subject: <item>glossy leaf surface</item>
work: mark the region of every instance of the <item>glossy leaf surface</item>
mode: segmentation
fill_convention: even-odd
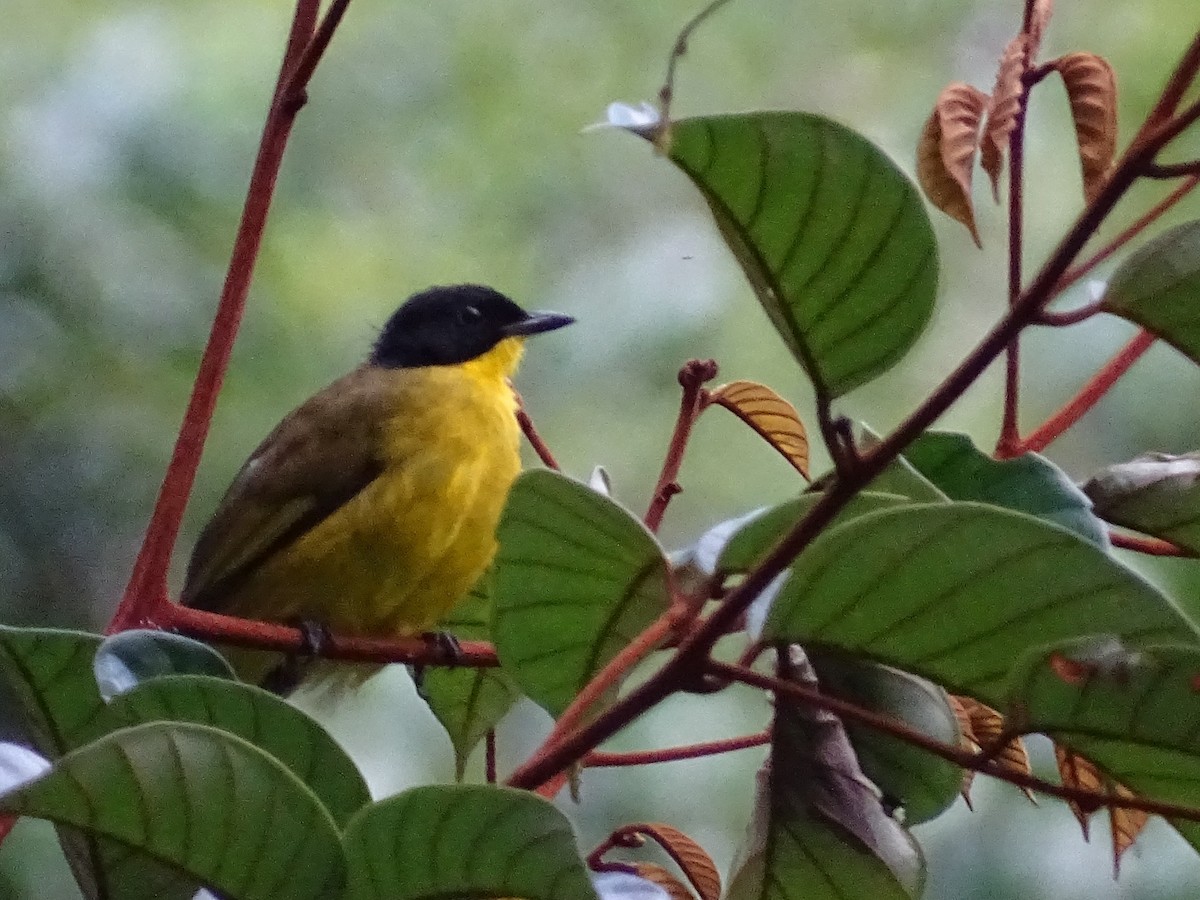
[[[418,787],[363,809],[350,824],[345,839],[350,878],[345,900],[440,900],[457,897],[484,898],[520,897],[529,900],[597,900],[579,854],[569,821],[547,801],[527,792],[486,785],[455,785]]]
[[[613,501],[578,482],[548,469],[523,472],[512,488],[497,532],[500,545],[493,573],[494,641],[503,666],[526,694],[557,716],[587,681],[668,607],[669,598],[667,561],[657,543],[641,522]]]
[[[868,514],[823,533],[799,558],[769,614],[763,636],[770,641],[826,646],[870,657],[919,674],[960,693],[973,695],[995,707],[1013,661],[1028,649],[1054,640],[1094,634],[1115,634],[1132,643],[1196,642],[1197,630],[1158,590],[1095,546],[1068,531],[1023,514],[975,503],[918,504]]]
[[[902,357],[923,330],[932,311],[937,282],[937,251],[930,223],[916,188],[891,160],[856,132],[821,116],[796,112],[762,112],[678,120],[671,123],[664,152],[696,184],[769,317],[815,384],[834,398],[886,371]],[[632,129],[649,140],[664,140],[657,127]]]

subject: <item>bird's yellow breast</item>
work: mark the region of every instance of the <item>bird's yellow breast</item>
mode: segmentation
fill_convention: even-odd
[[[495,530],[511,484],[520,470],[515,397],[507,379],[521,358],[521,340],[507,338],[483,356],[462,365],[369,371],[369,377],[380,379],[383,398],[375,431],[382,471],[355,497],[267,563],[245,588],[238,606],[243,615],[260,615],[270,609],[270,619],[316,619],[337,632],[380,636],[413,634],[431,629],[466,593],[489,566],[496,550]]]

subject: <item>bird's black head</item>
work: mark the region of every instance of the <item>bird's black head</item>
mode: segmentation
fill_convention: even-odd
[[[412,296],[388,320],[374,346],[370,358],[372,364],[392,368],[403,368],[464,363],[483,355],[506,338],[527,336],[560,328],[574,321],[571,317],[555,313],[536,312],[528,313],[507,297],[488,287],[477,285],[456,285],[430,288]]]

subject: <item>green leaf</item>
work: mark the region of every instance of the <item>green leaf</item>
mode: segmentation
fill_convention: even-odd
[[[873,491],[900,495],[917,502],[939,502],[949,499],[945,493],[917,470],[904,456],[900,454],[867,486]],[[872,450],[882,442],[881,438],[865,424],[860,424],[859,442],[861,450]]]
[[[776,643],[796,643],[838,649],[894,665],[996,706],[1011,663],[1030,647],[1077,636],[1112,634],[1134,644],[1197,641],[1197,629],[1152,584],[1072,532],[1021,513],[975,503],[909,505],[868,514],[822,533],[797,561],[768,616],[763,638]]]
[[[257,687],[210,676],[186,675],[155,678],[112,700],[98,736],[116,728],[158,721],[185,722],[211,726],[241,738],[269,754],[301,780],[317,797],[340,826],[371,800],[367,785],[347,754],[313,718],[276,696]]]
[[[98,691],[93,670],[93,658],[103,639],[96,634],[50,629],[25,629],[0,625],[0,671],[19,702],[33,745],[46,757],[53,760],[78,746],[82,735],[90,734],[95,719],[102,714],[105,704]]]
[[[771,755],[760,790],[743,860],[733,878],[729,893],[730,900],[885,900],[908,900],[923,876],[923,862],[911,836],[886,813],[876,792],[863,775],[839,718],[795,704],[777,696]],[[816,686],[811,669],[803,660],[795,660],[798,670],[790,679]]]
[[[18,699],[35,746],[52,761],[116,726],[99,692],[94,671],[94,658],[104,639],[98,635],[47,629],[23,629],[0,626],[0,669]],[[192,897],[197,887],[189,881],[181,880],[177,872],[116,843],[60,825],[57,832],[64,853],[85,897],[109,900],[137,900],[148,895],[163,899]]]
[[[1092,501],[1062,470],[1040,455],[1029,453],[999,462],[978,450],[967,435],[927,431],[904,451],[904,457],[921,474],[952,500],[983,502],[1023,512],[1056,523],[1105,548],[1110,546],[1107,530],[1092,511]]]
[[[696,184],[708,203],[717,224],[771,320],[815,384],[834,398],[874,378],[895,364],[913,344],[930,317],[937,288],[937,250],[930,222],[916,188],[889,158],[859,134],[822,116],[796,112],[758,112],[678,120],[669,125],[664,152]],[[663,136],[657,127],[632,130],[661,145]]]
[[[97,650],[94,665],[96,679],[102,696],[107,699],[129,690],[143,681],[162,676],[192,674],[231,679],[237,678],[228,662],[216,651],[204,643],[179,635],[156,630],[138,629],[121,632],[106,638]]]
[[[943,689],[923,679],[890,667],[831,654],[813,654],[812,659],[822,691],[899,720],[920,733],[953,746],[958,744],[961,736],[957,718]],[[961,768],[897,738],[852,722],[846,722],[845,726],[863,771],[894,805],[903,805],[906,825],[920,824],[937,816],[958,799],[963,781]]]
[[[0,811],[43,818],[123,843],[177,868],[233,900],[317,900],[337,895],[345,870],[336,824],[312,793],[290,772],[270,756],[241,739],[206,726],[178,723],[154,723],[117,731],[62,757],[44,777],[0,797]]]
[[[528,900],[596,900],[567,819],[547,801],[527,792],[486,785],[421,786],[365,808],[350,822],[345,837],[349,876],[345,900],[441,900],[454,897],[489,898],[519,897]]]
[[[756,514],[751,518],[736,521],[743,522],[721,549],[716,568],[721,572],[734,573],[747,571],[790,531],[821,498],[821,494],[807,493]],[[863,492],[851,499],[831,523],[830,527],[876,510],[910,503],[907,498],[891,494]]]
[[[1010,716],[1027,730],[1045,733],[1087,757],[1112,778],[1144,796],[1200,808],[1200,648],[1169,646],[1131,650],[1115,645],[1075,642],[1032,651],[1014,670],[1009,695]],[[1176,820],[1172,823],[1194,847],[1200,848],[1200,823]]]
[[[1100,471],[1085,484],[1083,489],[1094,502],[1099,515],[1112,523],[1165,539],[1200,555],[1200,452],[1175,456],[1158,453],[1150,453]]]
[[[449,735],[455,753],[456,779],[462,780],[470,753],[486,735],[506,714],[520,697],[520,690],[503,668],[472,668],[434,667],[425,672],[420,694]],[[485,576],[442,624],[446,630],[465,640],[491,640],[492,603],[488,591],[491,576]]]
[[[668,565],[659,545],[640,521],[614,502],[582,484],[548,469],[523,472],[512,488],[498,530],[499,549],[493,573],[494,643],[504,668],[527,695],[555,715],[560,714],[589,679],[669,607]]]
[[[1138,324],[1174,346],[1195,362],[1200,362],[1200,316],[1196,313],[1200,304],[1200,221],[1192,221],[1167,230],[1134,252],[1118,267],[1109,281],[1102,303],[1104,309]]]

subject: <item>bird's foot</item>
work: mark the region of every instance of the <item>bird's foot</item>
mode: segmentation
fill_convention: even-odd
[[[332,637],[330,629],[323,623],[313,620],[297,620],[293,624],[301,632],[301,649],[297,652],[287,654],[281,662],[267,673],[260,686],[280,696],[286,696],[296,689],[316,659],[321,657],[330,644]]]
[[[424,632],[421,637],[430,649],[454,661],[460,659],[462,655],[462,647],[456,636],[447,631]],[[415,663],[409,667],[417,693],[424,697],[423,687],[425,671],[427,667],[425,663]]]

